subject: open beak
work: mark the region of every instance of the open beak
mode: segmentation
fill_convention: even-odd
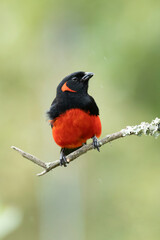
[[[83,81],[89,80],[92,76],[93,78],[94,73],[90,72],[85,72],[85,74],[82,78],[82,80],[85,80]]]

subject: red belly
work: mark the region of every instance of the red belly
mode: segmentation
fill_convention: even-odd
[[[82,110],[78,109],[70,109],[65,112],[65,113],[60,115],[53,123],[52,134],[55,141],[60,147],[65,148],[75,148],[81,146],[84,142],[85,144],[86,140],[91,138],[95,135],[99,138],[101,134],[101,122],[99,116],[96,116],[90,115]]]

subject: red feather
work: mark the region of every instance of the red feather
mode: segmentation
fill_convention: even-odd
[[[89,139],[96,135],[96,137],[100,137],[101,133],[101,122],[99,116],[91,115],[88,113],[82,110],[78,109],[69,109],[71,110],[67,110],[64,114],[62,114],[53,121],[51,121],[53,126],[52,131],[53,137],[55,141],[60,147],[65,148],[76,148],[80,146],[84,143]]]

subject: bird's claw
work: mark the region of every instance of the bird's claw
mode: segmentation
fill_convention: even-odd
[[[99,142],[96,136],[95,136],[91,139],[93,139],[93,143],[94,149],[97,149],[100,153],[100,147],[99,149],[100,145]]]
[[[66,157],[64,155],[61,159],[60,157],[60,166],[68,167],[67,166],[67,162],[68,164]]]
[[[69,162],[67,160],[66,156],[64,154],[64,149],[62,149],[60,155],[60,166],[68,167],[67,166],[67,165]]]

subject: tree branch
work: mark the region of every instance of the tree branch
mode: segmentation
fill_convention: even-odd
[[[99,141],[99,143],[100,147],[105,144],[107,143],[126,136],[133,135],[141,136],[142,134],[157,137],[160,135],[160,119],[158,118],[157,118],[150,123],[150,124],[146,122],[143,122],[139,125],[132,126],[128,126],[120,131],[112,134],[108,135]],[[14,146],[10,147],[18,152],[24,157],[43,168],[44,168],[44,171],[38,174],[37,175],[37,176],[41,176],[45,174],[51,170],[59,166],[60,166],[60,160],[56,160],[52,162],[44,162],[39,159],[36,157]],[[66,156],[67,160],[68,163],[74,160],[83,154],[84,154],[90,150],[94,149],[93,144],[92,143],[83,146],[77,150]]]

